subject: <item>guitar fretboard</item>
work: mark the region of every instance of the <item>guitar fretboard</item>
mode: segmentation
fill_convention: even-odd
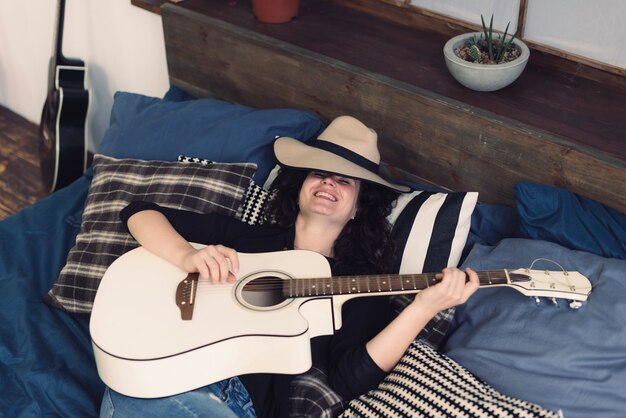
[[[422,274],[382,275],[340,276],[329,278],[311,278],[284,280],[283,291],[284,296],[291,298],[330,295],[408,293],[421,291],[440,282],[435,273],[426,273]],[[529,280],[528,276],[522,275],[508,276],[504,270],[477,272],[481,286],[503,285],[515,281],[525,281]]]

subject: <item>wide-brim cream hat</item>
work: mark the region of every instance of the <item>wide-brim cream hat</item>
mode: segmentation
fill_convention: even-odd
[[[378,174],[380,165],[380,156],[377,145],[377,133],[352,116],[340,116],[332,121],[316,140],[306,143],[287,137],[280,137],[274,143],[274,151],[278,160],[282,165],[293,168],[315,170],[337,174],[374,183],[402,192],[407,192],[411,189],[405,186],[394,184],[384,179]]]

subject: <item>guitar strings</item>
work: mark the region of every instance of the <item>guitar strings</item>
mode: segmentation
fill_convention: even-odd
[[[284,292],[292,297],[299,296],[310,296],[334,294],[364,293],[381,291],[386,292],[417,291],[424,290],[417,285],[422,285],[424,280],[435,280],[433,274],[417,274],[415,275],[390,275],[381,277],[389,280],[382,282],[377,281],[378,276],[340,276],[332,278],[293,278],[289,279],[277,278],[271,283],[254,283],[262,278],[256,278],[242,285],[246,291],[266,292],[277,291]],[[568,274],[558,272],[548,272],[545,280],[540,276],[528,277],[524,280],[512,280],[513,282],[526,281],[533,281],[537,284],[548,287],[552,290],[577,291],[587,291],[592,288],[587,284],[583,285],[573,285]],[[215,284],[205,279],[200,279],[196,291],[204,293],[231,293],[238,282],[223,284]],[[479,277],[482,285],[494,285],[509,284],[503,278],[503,270],[479,271]],[[413,278],[420,280],[412,286],[412,281],[400,283],[400,279]],[[292,290],[284,281],[295,281]],[[496,275],[499,279],[494,279],[492,275]],[[501,284],[495,280],[502,280]],[[373,290],[367,288],[368,284]],[[329,292],[329,284],[332,285]],[[562,287],[566,289],[557,288]]]
[[[332,282],[341,288],[348,289],[354,284],[363,286],[366,282],[372,285],[376,285],[384,291],[423,290],[423,288],[401,285],[400,281],[404,281],[404,284],[411,283],[414,279],[419,282],[430,281],[439,281],[435,277],[435,273],[421,273],[417,274],[385,275],[341,276],[329,278],[288,278],[290,279],[277,278],[271,283],[253,283],[266,277],[257,277],[244,285],[252,288],[256,291],[271,291],[282,290],[286,287],[284,282],[292,280],[297,281],[296,290],[324,289],[319,283],[326,284]],[[239,282],[214,284],[206,279],[199,279],[197,291],[202,291],[220,293],[229,293]],[[499,284],[506,284],[505,277],[502,270],[478,271],[480,280],[483,285],[491,284],[495,285],[494,281],[499,279],[504,282]],[[387,289],[389,284],[394,285],[394,289]],[[301,288],[306,285],[305,281],[309,283],[306,289]],[[384,284],[380,287],[379,282]],[[385,280],[383,283],[378,280]],[[399,284],[401,288],[396,288]],[[497,276],[497,279],[491,276]]]

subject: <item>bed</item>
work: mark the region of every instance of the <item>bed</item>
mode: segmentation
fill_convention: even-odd
[[[395,267],[398,272],[433,272],[447,265],[463,265],[482,270],[527,268],[578,271],[589,279],[594,289],[579,309],[571,309],[567,299],[530,298],[508,288],[481,289],[467,304],[452,313],[446,329],[428,329],[379,388],[357,399],[344,401],[335,413],[353,416],[516,416],[622,417],[626,408],[626,274],[626,217],[623,196],[624,162],[589,151],[583,158],[594,168],[592,180],[564,185],[563,178],[537,177],[508,170],[494,183],[498,172],[489,154],[473,154],[471,163],[491,174],[463,181],[459,151],[434,145],[420,146],[420,138],[409,134],[414,115],[404,115],[400,125],[387,112],[379,118],[367,105],[367,97],[385,94],[386,81],[366,73],[367,84],[353,73],[340,91],[348,91],[351,99],[320,97],[314,88],[299,85],[296,94],[289,88],[267,88],[267,83],[296,79],[291,71],[311,64],[311,54],[190,9],[167,4],[162,10],[171,88],[161,99],[124,91],[115,94],[110,126],[92,168],[67,187],[0,222],[0,328],[0,417],[60,416],[65,417],[97,417],[104,386],[96,370],[89,330],[90,312],[101,276],[111,262],[136,245],[116,224],[116,214],[131,197],[144,196],[168,205],[199,211],[222,211],[251,224],[258,221],[275,164],[270,146],[276,136],[289,136],[305,141],[315,137],[334,116],[347,113],[361,118],[379,132],[386,171],[415,188],[398,203],[391,220],[401,245]],[[447,378],[445,387],[465,387],[460,393],[447,392],[438,402],[413,384],[418,377],[433,380],[430,369],[422,370],[415,362],[436,365]],[[314,54],[315,79],[328,84],[339,83],[354,69]],[[241,77],[242,68],[232,66],[261,51],[272,61]],[[435,166],[442,163],[455,173],[447,182]],[[416,120],[417,126],[435,130],[437,121]],[[559,153],[562,143],[545,143],[545,151]],[[473,390],[458,384],[459,375],[474,385]],[[504,161],[498,167],[515,167],[515,161]],[[206,48],[217,40],[222,48]],[[465,407],[475,401],[473,415]]]

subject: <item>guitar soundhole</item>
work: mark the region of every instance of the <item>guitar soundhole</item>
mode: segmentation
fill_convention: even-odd
[[[243,280],[241,285],[236,293],[242,303],[249,308],[262,310],[273,309],[284,306],[292,300],[287,298],[283,294],[284,275],[278,272],[271,275],[266,273],[262,276],[248,278],[247,280]]]

